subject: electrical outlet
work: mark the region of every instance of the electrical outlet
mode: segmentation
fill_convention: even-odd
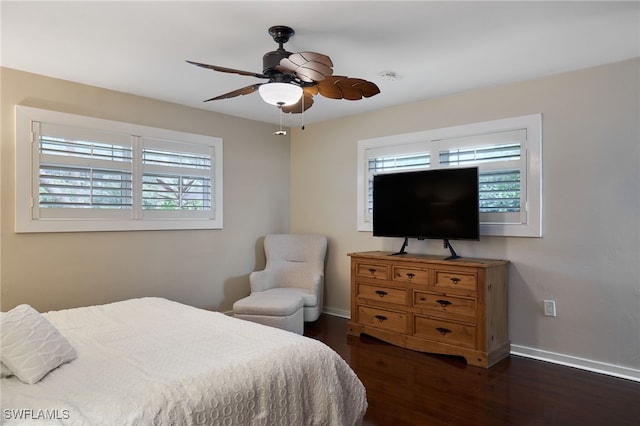
[[[556,308],[555,301],[551,300],[544,300],[544,314],[545,316],[556,317]]]

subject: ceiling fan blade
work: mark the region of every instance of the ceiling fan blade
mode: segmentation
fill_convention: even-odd
[[[380,93],[378,86],[371,82],[357,78],[351,78],[344,76],[329,76],[316,84],[320,95],[328,98],[335,99],[359,100],[365,97],[367,98]]]
[[[292,113],[297,114],[307,110],[313,105],[313,96],[319,92],[315,86],[303,87],[303,96],[297,103],[290,105],[286,105],[282,107],[282,111],[286,113]],[[304,110],[302,109],[304,105]]]
[[[305,82],[314,82],[322,80],[333,73],[333,64],[331,60],[328,56],[314,52],[301,52],[290,54],[288,58],[283,58],[280,63],[276,68],[278,71],[295,73],[298,78]]]
[[[256,91],[263,83],[259,83],[241,88],[227,93],[210,99],[203,101],[206,102],[224,99],[232,98],[237,96],[250,94]]]
[[[238,74],[246,76],[253,76],[259,78],[270,78],[263,74],[229,68],[206,64],[191,61],[187,60],[188,63],[201,67],[221,72]]]

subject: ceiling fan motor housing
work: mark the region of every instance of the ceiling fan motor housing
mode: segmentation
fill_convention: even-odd
[[[279,46],[277,50],[269,52],[263,55],[263,74],[270,76],[277,72],[275,68],[279,65],[281,60],[290,56],[291,52],[286,51],[283,46],[295,33],[293,29],[287,26],[281,25],[269,27],[268,32]]]
[[[279,49],[274,51],[268,52],[263,55],[263,74],[270,76],[278,72],[276,69],[282,59],[289,57],[292,53],[283,49]]]

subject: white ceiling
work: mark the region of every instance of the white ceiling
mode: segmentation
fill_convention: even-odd
[[[262,55],[278,47],[266,30],[273,25],[289,25],[297,32],[284,47],[290,52],[315,51],[332,57],[335,74],[366,79],[379,85],[381,93],[371,98],[357,101],[333,100],[316,96],[314,105],[304,115],[304,123],[312,123],[458,92],[598,65],[640,56],[640,1],[563,2],[400,1],[232,1],[173,1],[41,2],[4,0],[1,4],[1,62],[2,66],[275,124],[280,122],[277,108],[263,102],[258,93],[207,103],[203,100],[264,80],[198,68],[185,62],[190,60],[255,72],[262,72]],[[285,127],[300,124],[300,115],[284,114]],[[396,72],[397,79],[389,82],[379,76],[386,71]]]

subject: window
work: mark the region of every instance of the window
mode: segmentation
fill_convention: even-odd
[[[168,229],[222,229],[222,140],[217,138],[55,112],[20,106],[16,106],[17,165],[16,170],[16,232],[57,232]]]
[[[432,168],[478,166],[480,176],[479,192],[480,198],[479,206],[482,235],[524,236],[541,237],[541,114],[526,116],[374,139],[358,141],[358,230],[369,232],[372,228],[372,217],[373,175],[378,174]]]

